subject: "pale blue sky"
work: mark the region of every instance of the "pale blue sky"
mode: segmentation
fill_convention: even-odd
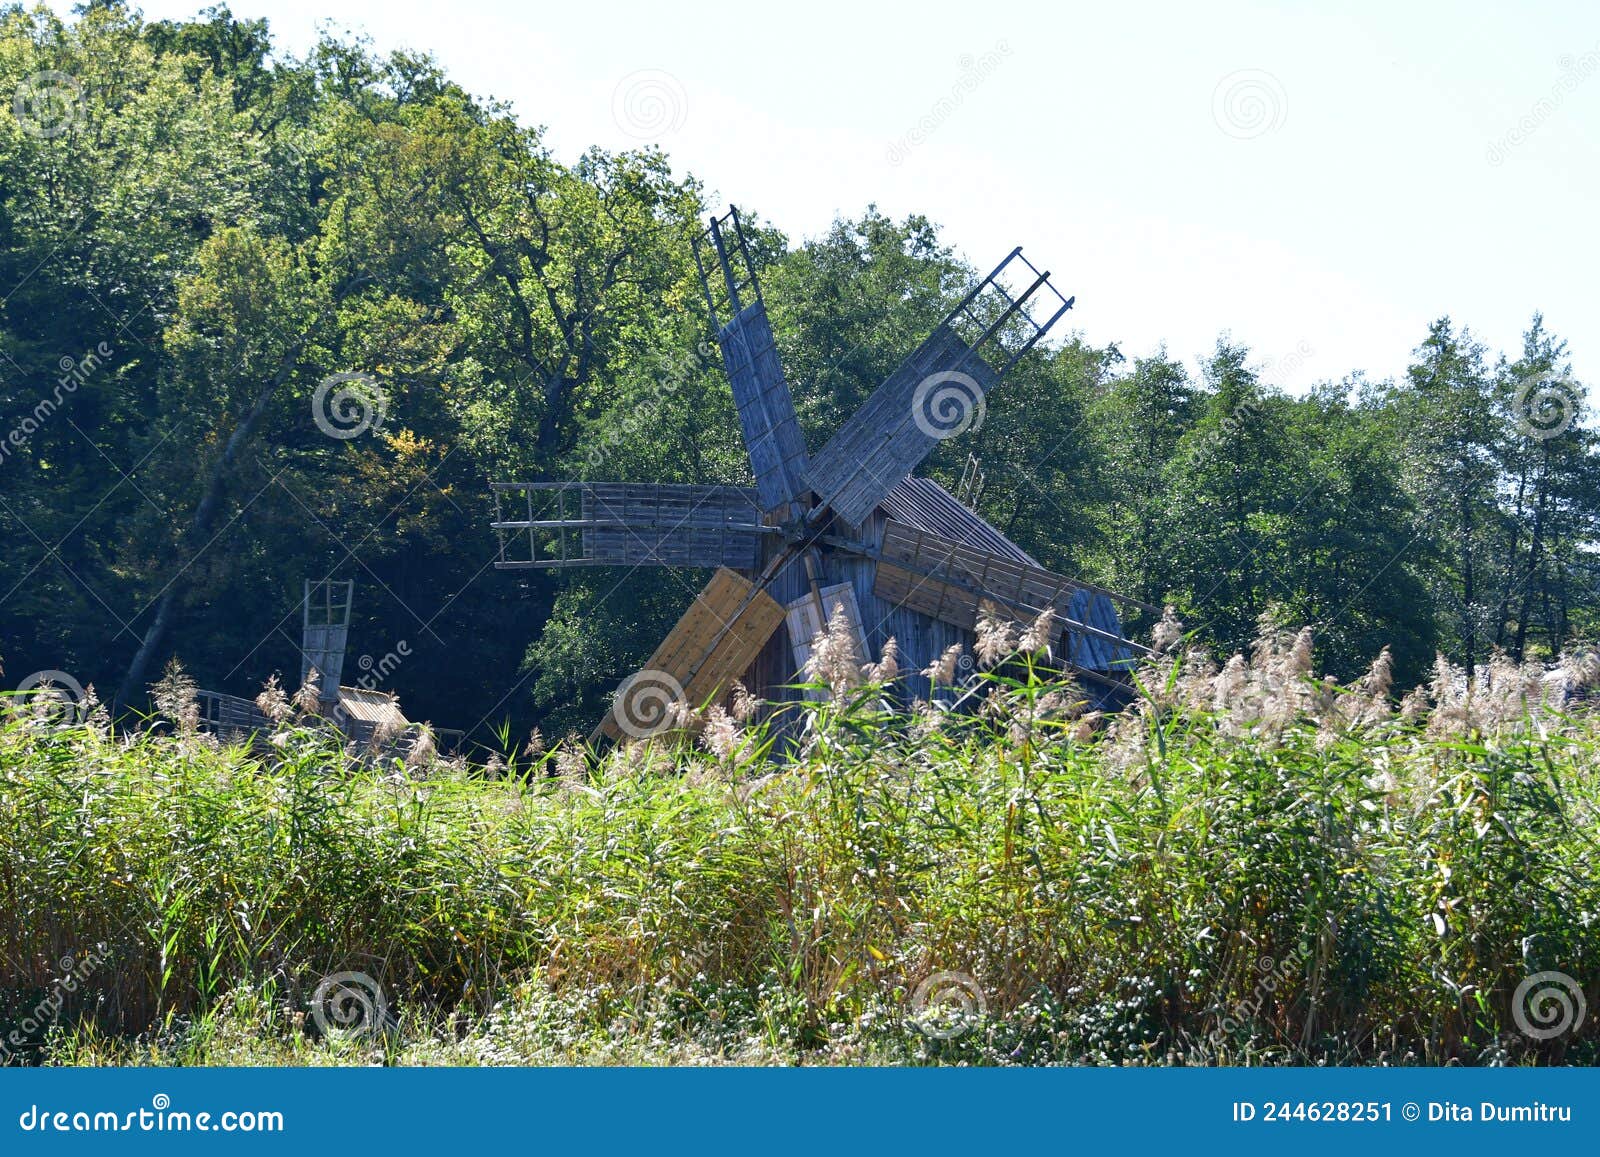
[[[282,46],[301,51],[324,20],[369,34],[378,48],[428,49],[469,90],[507,100],[569,160],[591,143],[614,149],[653,140],[722,199],[756,209],[798,240],[873,202],[892,215],[926,212],[976,265],[989,265],[1016,243],[1079,299],[1071,320],[1089,340],[1144,354],[1161,342],[1192,364],[1225,329],[1253,348],[1268,380],[1294,388],[1362,368],[1375,377],[1400,374],[1430,319],[1445,312],[1510,353],[1535,308],[1570,342],[1579,378],[1599,364],[1600,5],[1589,3],[1118,4],[965,2],[889,6],[815,1],[801,5],[537,4],[474,0],[328,4],[311,0],[233,0],[236,14],[269,18]],[[149,0],[148,18],[190,16],[200,4]]]

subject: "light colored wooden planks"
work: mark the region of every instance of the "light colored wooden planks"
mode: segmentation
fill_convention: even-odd
[[[664,674],[683,690],[683,700],[694,709],[724,691],[746,670],[784,619],[784,609],[764,591],[756,591],[751,582],[725,568],[719,569],[643,667],[642,671]],[[630,733],[620,725],[615,702],[591,738],[603,736],[617,741]]]
[[[939,390],[918,399],[918,389],[934,375],[956,371],[972,380],[981,396],[968,399],[975,406],[999,379],[951,328],[941,324],[878,388],[810,463],[810,486],[843,521],[858,527],[898,482],[912,472],[942,438],[936,434],[945,428],[938,407]],[[927,411],[931,402],[936,408],[918,423],[918,408]]]
[[[809,592],[786,604],[786,624],[797,677],[805,680],[805,667],[810,658],[814,640],[826,627],[818,612],[816,598]],[[862,624],[861,613],[852,583],[844,582],[821,587],[818,592],[831,622],[833,615],[842,613],[853,630],[859,663],[872,662],[872,654]],[[820,698],[819,691],[807,691],[807,698]]]

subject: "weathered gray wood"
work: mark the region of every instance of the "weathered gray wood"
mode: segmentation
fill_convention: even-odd
[[[301,682],[303,686],[313,666],[318,672],[321,697],[327,701],[336,697],[345,656],[353,595],[353,580],[306,580],[304,585]]]
[[[882,384],[811,462],[809,476],[812,490],[845,522],[858,527],[901,479],[907,476],[942,439],[937,435],[947,427],[938,414],[924,413],[918,423],[918,388],[935,374],[960,372],[976,384],[978,396],[969,400],[974,406],[998,381],[996,375],[951,328],[941,324]],[[925,403],[938,397],[938,389],[920,401]]]
[[[718,338],[763,510],[773,512],[800,498],[809,490],[807,452],[763,304],[759,300],[747,306],[722,327]]]
[[[496,569],[556,569],[564,567],[657,565],[749,569],[755,565],[761,535],[777,533],[763,524],[755,490],[731,486],[616,483],[496,484],[497,494],[521,488],[529,493],[528,518],[493,522],[502,543]],[[526,546],[526,554],[508,553]]]
[[[1147,649],[1125,640],[1111,597],[1063,576],[960,544],[941,536],[889,521],[884,530],[874,583],[875,596],[966,629],[974,627],[986,602],[1022,622],[1050,607],[1060,620],[1064,658],[1077,666],[1100,671],[1117,669],[1136,653],[1147,653]]]

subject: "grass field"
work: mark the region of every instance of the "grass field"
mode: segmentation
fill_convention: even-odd
[[[766,732],[715,711],[695,739],[634,745],[597,759],[563,743],[482,766],[364,757],[292,718],[255,751],[195,734],[116,736],[94,721],[66,728],[16,709],[0,734],[0,1026],[12,1063],[1182,1063],[1596,1063],[1595,1017],[1545,1041],[1529,1034],[1577,1000],[1600,998],[1600,722],[1545,706],[1537,672],[1498,662],[1468,691],[1449,668],[1394,710],[1384,660],[1355,688],[1314,680],[1305,637],[1272,639],[1218,672],[1194,656],[1145,671],[1145,695],[1115,720],[1083,715],[1074,688],[1036,675],[1026,654],[984,676],[988,700],[976,714],[887,711],[883,685],[847,680],[810,713],[805,750],[780,771],[763,759]],[[1535,996],[1519,1022],[1512,996],[1525,976],[1563,972],[1582,989]],[[325,976],[363,973],[349,982],[330,1004]]]

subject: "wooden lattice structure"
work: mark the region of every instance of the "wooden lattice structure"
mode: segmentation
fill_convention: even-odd
[[[736,678],[765,700],[793,700],[815,637],[836,614],[845,617],[864,662],[877,658],[888,637],[896,638],[905,672],[925,669],[952,643],[970,643],[980,610],[1030,620],[1047,606],[1055,612],[1060,633],[1052,650],[1058,663],[1093,683],[1092,693],[1109,706],[1127,692],[1126,668],[1147,649],[1127,640],[1116,605],[1134,600],[1049,571],[937,483],[911,474],[936,446],[982,419],[986,396],[1073,305],[1017,248],[973,287],[814,456],[809,455],[784,376],[752,254],[734,209],[696,239],[695,256],[747,450],[754,487],[590,482],[511,482],[494,484],[499,569],[587,566],[715,568],[715,574],[639,673],[625,680],[596,736],[636,736],[671,727],[673,712],[652,711],[645,725],[627,700],[640,687],[694,709],[725,693]],[[961,490],[975,500],[983,485],[975,459]],[[926,680],[910,675],[912,693],[926,694]]]

